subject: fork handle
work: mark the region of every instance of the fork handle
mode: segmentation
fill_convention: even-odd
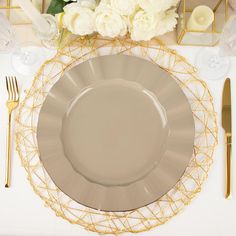
[[[227,149],[226,152],[227,156],[226,157],[226,191],[225,198],[230,199],[231,197],[231,135],[226,134],[226,142],[227,140],[226,149]]]
[[[11,111],[9,111],[8,118],[8,122],[7,139],[7,152],[6,163],[5,180],[5,187],[8,188],[10,187],[11,170],[11,113],[12,115]]]

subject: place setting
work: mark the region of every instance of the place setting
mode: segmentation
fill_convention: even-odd
[[[7,121],[5,125],[7,136],[5,140],[6,148],[5,175],[4,189],[9,196],[16,186],[28,180],[28,185],[50,211],[55,213],[52,217],[50,224],[59,219],[73,226],[74,232],[103,235],[116,235],[133,233],[158,234],[159,228],[171,227],[172,218],[176,219],[201,197],[203,188],[206,196],[213,173],[215,158],[221,158],[222,166],[219,175],[224,185],[218,188],[217,197],[234,208],[233,127],[233,72],[236,47],[234,4],[227,1],[182,1],[105,0],[97,1],[89,0],[67,1],[61,0],[39,1],[17,0],[0,5],[0,26],[0,55],[10,55],[11,74],[1,75],[5,81],[5,87],[0,91],[5,91],[6,101]],[[30,29],[40,43],[18,43],[16,20]],[[193,64],[178,51],[187,51],[195,46],[199,51],[191,56]],[[18,179],[16,169],[23,167],[28,179]],[[221,93],[216,99],[213,86],[217,86]],[[12,164],[16,158],[20,159],[22,167]],[[24,86],[24,77],[30,83],[28,87]],[[219,148],[224,150],[222,155],[218,152]],[[13,155],[15,146],[17,155]]]

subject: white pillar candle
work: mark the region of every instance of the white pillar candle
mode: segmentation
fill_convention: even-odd
[[[17,0],[18,5],[19,5],[28,17],[36,27],[37,27],[39,31],[46,32],[50,30],[50,26],[48,22],[46,20],[35,7],[32,3],[31,1],[27,0]]]
[[[187,23],[187,28],[188,30],[197,31],[204,31],[208,29],[213,22],[214,20],[214,13],[211,8],[207,6],[201,5],[202,6],[197,6],[193,11]]]

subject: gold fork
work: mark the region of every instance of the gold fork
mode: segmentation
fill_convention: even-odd
[[[8,111],[8,123],[7,142],[7,156],[6,163],[5,182],[5,186],[6,188],[10,187],[11,166],[11,125],[12,111],[18,106],[19,102],[19,92],[16,77],[14,76],[6,76],[6,85],[8,93],[8,99],[6,103],[6,104]]]

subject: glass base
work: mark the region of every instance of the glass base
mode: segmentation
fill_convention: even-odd
[[[199,74],[202,79],[211,80],[215,80],[224,79],[227,75],[229,71],[230,67],[230,59],[227,57],[221,57],[216,49],[217,48],[205,48],[200,50],[196,57],[195,65],[199,71]]]
[[[13,67],[15,71],[22,75],[27,76],[34,76],[45,59],[46,55],[44,50],[42,50],[42,48],[35,46],[27,46],[23,45],[23,46],[16,49],[12,54],[11,62]]]

